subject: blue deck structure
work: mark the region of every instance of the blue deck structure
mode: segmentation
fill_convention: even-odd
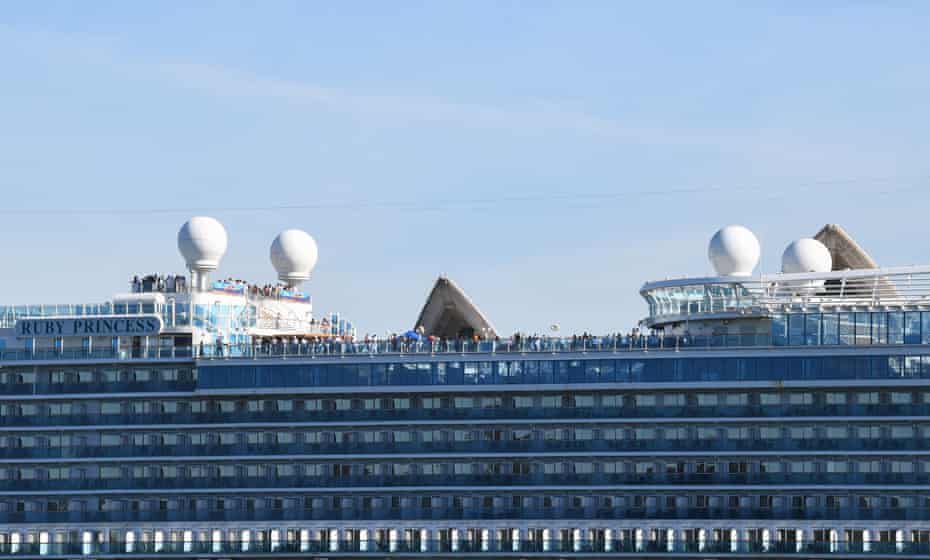
[[[23,558],[447,557],[916,558],[930,553],[930,267],[795,272],[758,276],[723,275],[646,283],[641,291],[650,309],[638,333],[567,338],[541,337],[361,340],[337,317],[317,321],[305,296],[208,282],[194,274],[180,291],[135,289],[97,306],[25,306],[0,308],[0,556]],[[73,320],[93,321],[94,333],[74,333]],[[131,327],[140,316],[157,324]]]

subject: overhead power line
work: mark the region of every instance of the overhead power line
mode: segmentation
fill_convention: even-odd
[[[554,202],[592,202],[648,197],[658,197],[712,193],[730,193],[763,192],[766,199],[779,198],[814,188],[822,189],[831,186],[863,185],[869,187],[868,192],[874,195],[885,195],[927,188],[928,177],[920,177],[912,184],[887,188],[875,188],[883,181],[877,178],[863,179],[844,179],[813,181],[775,189],[771,186],[754,186],[730,187],[718,185],[695,187],[610,192],[550,193],[469,198],[465,197],[435,200],[351,200],[269,205],[229,206],[201,206],[146,208],[19,208],[0,208],[0,215],[137,215],[184,214],[210,212],[222,213],[291,211],[296,210],[364,210],[429,211],[501,205]]]

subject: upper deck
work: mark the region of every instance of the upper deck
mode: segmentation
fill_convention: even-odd
[[[781,313],[839,312],[905,310],[922,310],[930,308],[930,265],[807,273],[784,273],[746,277],[722,276],[673,279],[645,283],[640,292],[650,306],[646,323],[652,327],[660,327],[666,324],[714,319],[766,317]]]

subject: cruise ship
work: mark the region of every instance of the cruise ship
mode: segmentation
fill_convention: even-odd
[[[440,276],[416,320],[389,337],[359,336],[355,325],[336,314],[317,315],[304,286],[317,262],[317,243],[303,230],[286,230],[274,239],[269,253],[279,281],[263,287],[217,273],[227,247],[227,232],[215,218],[194,217],[179,229],[178,246],[187,268],[185,274],[138,276],[105,303],[0,306],[0,558],[482,557],[767,558],[927,558],[930,543],[930,266],[881,268],[840,226],[831,225],[786,247],[779,272],[758,272],[760,241],[744,226],[726,226],[711,237],[708,252],[712,275],[651,281],[641,286],[645,315],[636,329],[604,335],[500,335],[476,304],[451,280]]]

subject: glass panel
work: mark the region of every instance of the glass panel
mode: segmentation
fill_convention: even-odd
[[[871,342],[876,345],[888,343],[887,332],[887,317],[885,313],[877,312],[871,314]]]
[[[805,339],[804,345],[820,345],[820,332],[821,314],[806,314]]]
[[[889,312],[887,315],[887,344],[904,344],[904,312]]]
[[[805,342],[804,338],[805,320],[805,316],[802,314],[793,314],[788,316],[789,332],[789,344],[793,346],[798,345],[803,345]]]
[[[824,313],[822,316],[822,345],[835,345],[839,344],[839,318],[837,314],[833,313]]]
[[[861,312],[855,314],[855,340],[857,345],[867,345],[871,344],[871,335],[870,314],[868,313]]]
[[[919,344],[921,341],[921,312],[908,312],[904,314],[904,344]]]
[[[774,315],[772,318],[772,343],[776,346],[783,346],[788,344],[788,323],[786,315]]]
[[[855,324],[854,315],[851,313],[839,313],[839,343],[843,345],[851,345],[855,344]]]

